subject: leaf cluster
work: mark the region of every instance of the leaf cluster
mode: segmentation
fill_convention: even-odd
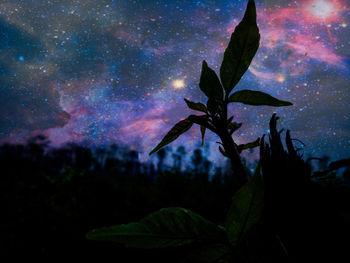
[[[249,67],[253,58],[258,50],[260,38],[259,29],[256,22],[256,9],[254,1],[249,0],[245,14],[242,20],[232,34],[228,46],[225,51],[220,69],[220,80],[214,70],[210,68],[205,60],[203,62],[199,85],[200,90],[207,96],[207,103],[193,102],[187,99],[184,99],[187,105],[190,109],[204,113],[205,114],[200,116],[192,115],[177,123],[165,136],[162,140],[150,153],[150,155],[175,140],[182,134],[189,130],[193,124],[199,124],[202,136],[202,145],[204,139],[206,128],[220,136],[221,131],[228,130],[230,135],[240,128],[241,124],[232,122],[233,116],[228,119],[227,112],[227,107],[229,103],[237,102],[249,105],[259,106],[263,105],[279,107],[292,105],[292,103],[275,98],[261,91],[247,90],[241,90],[231,93],[236,86]],[[238,147],[242,150],[258,146],[255,142]]]

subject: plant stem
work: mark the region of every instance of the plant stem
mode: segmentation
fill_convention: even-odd
[[[240,187],[244,185],[247,181],[249,177],[249,176],[243,164],[237,148],[236,145],[233,140],[227,129],[217,129],[219,130],[219,134],[218,134],[222,142],[225,151],[231,162],[231,166],[233,174],[233,175],[237,177],[238,183],[238,187]]]

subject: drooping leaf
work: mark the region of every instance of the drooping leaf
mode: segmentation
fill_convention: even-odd
[[[214,70],[213,70],[209,67],[208,66],[205,60],[204,59],[202,66],[202,70],[199,84],[200,88],[205,94],[209,99],[216,99],[220,101],[223,99],[223,90],[220,82],[219,79]]]
[[[154,153],[163,147],[175,140],[182,134],[191,128],[193,124],[193,122],[192,122],[187,118],[177,123],[165,136],[162,140],[149,154],[150,155]]]
[[[262,180],[260,176],[260,162],[256,169],[254,176],[243,186],[235,193],[232,200],[232,204],[227,216],[226,221],[226,229],[229,241],[232,245],[236,245],[246,234],[252,226],[258,222],[262,214],[263,210],[263,202],[264,190]]]
[[[86,234],[86,238],[94,240],[107,240],[121,243],[128,247],[141,248],[157,248],[174,247],[194,243],[205,242],[224,243],[226,238],[224,231],[213,223],[205,219],[199,215],[189,210],[178,207],[164,208],[147,216],[138,222],[102,228],[93,230]]]
[[[259,146],[260,144],[260,138],[258,138],[258,139],[252,142],[245,144],[238,145],[238,148],[239,152],[240,152],[247,149],[251,149]]]
[[[206,129],[207,128],[201,125],[200,128],[202,139],[201,147],[202,146],[204,145],[204,140]]]
[[[190,121],[201,126],[203,126],[208,129],[213,131],[214,132],[215,132],[215,128],[208,123],[208,116],[206,115],[196,116],[198,115],[190,115],[188,118]]]
[[[280,107],[281,106],[288,106],[293,105],[293,104],[287,101],[283,101],[275,98],[270,95],[260,91],[245,90],[241,90],[232,94],[229,98],[229,102],[238,102],[249,105],[263,105]]]
[[[186,99],[184,99],[187,105],[190,109],[200,111],[206,113],[207,113],[207,109],[205,105],[199,102],[197,103],[190,101]]]
[[[249,0],[243,19],[235,29],[231,36],[231,38],[228,46],[224,53],[224,58],[220,70],[220,75],[221,81],[223,85],[227,95],[229,95],[232,90],[236,85],[247,70],[259,46],[260,36],[258,27],[256,23],[256,9],[255,4],[253,0]]]

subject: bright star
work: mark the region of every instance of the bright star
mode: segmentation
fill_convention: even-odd
[[[180,79],[176,79],[178,80],[174,80],[172,84],[174,89],[180,89],[184,88],[185,85],[184,80]]]
[[[281,74],[279,74],[276,78],[277,81],[281,83],[285,81],[285,76]]]

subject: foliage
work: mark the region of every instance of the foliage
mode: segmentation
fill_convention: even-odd
[[[205,115],[198,116],[192,115],[176,124],[168,133],[164,138],[150,153],[150,155],[173,141],[186,131],[191,128],[192,124],[196,124],[200,125],[203,143],[206,128],[217,134],[221,139],[225,149],[220,150],[225,156],[235,160],[239,157],[231,152],[238,150],[230,144],[225,137],[226,133],[231,134],[240,127],[236,123],[232,122],[232,117],[227,120],[227,107],[230,102],[238,102],[250,105],[286,106],[293,105],[290,102],[279,100],[261,91],[243,90],[232,93],[231,92],[247,70],[258,48],[260,37],[259,30],[256,23],[256,13],[254,1],[249,1],[247,7],[244,17],[232,34],[230,41],[224,55],[223,61],[220,68],[220,81],[214,70],[209,67],[206,61],[203,61],[199,86],[201,90],[208,98],[206,105],[199,102],[193,102],[185,99],[187,106],[191,109],[205,113]],[[247,144],[243,147],[240,147],[240,151],[258,146],[258,144]],[[232,162],[237,165],[237,160]],[[231,135],[228,140],[232,140]]]
[[[195,213],[186,209],[178,207],[172,208],[164,208],[156,212],[149,215],[137,223],[133,223],[94,230],[88,233],[86,238],[96,240],[109,240],[124,243],[127,247],[146,248],[154,248],[175,247],[200,242],[221,242],[225,236],[225,234],[223,230],[214,224]]]

